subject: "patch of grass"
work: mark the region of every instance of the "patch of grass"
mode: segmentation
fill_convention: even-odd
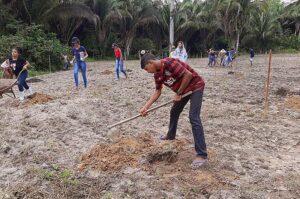
[[[54,176],[55,173],[51,171],[42,171],[41,174],[41,178],[47,180],[52,180]]]
[[[43,75],[48,74],[51,72],[49,71],[39,71],[31,69],[31,71],[29,68],[29,71],[28,69],[29,77],[33,77]]]
[[[89,62],[96,62],[100,60],[96,60],[98,59],[91,57],[89,57],[84,61]]]
[[[291,48],[283,49],[279,48],[274,50],[275,53],[286,54],[295,54],[300,52],[296,49]]]
[[[45,180],[55,182],[61,182],[65,185],[77,185],[78,183],[77,179],[75,177],[70,170],[66,169],[61,170],[58,166],[54,165],[52,165],[52,166],[46,169],[36,168],[31,168],[30,171],[32,173],[37,173],[39,177],[43,180]]]
[[[107,192],[100,198],[103,199],[113,199],[113,195],[112,192]]]

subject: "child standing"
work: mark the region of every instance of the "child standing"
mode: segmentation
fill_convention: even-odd
[[[84,46],[82,46],[81,47],[79,38],[75,37],[72,38],[72,43],[73,47],[72,50],[72,54],[74,57],[72,61],[70,62],[74,63],[75,60],[74,69],[74,76],[76,88],[77,91],[78,89],[78,70],[80,69],[82,73],[84,83],[84,87],[87,88],[86,65],[85,59],[88,57],[88,54]]]
[[[17,47],[13,47],[15,48],[12,48],[11,56],[6,62],[12,70],[14,74],[17,78],[17,80],[19,91],[19,100],[23,101],[24,99],[24,90],[28,91],[30,96],[32,94],[32,90],[31,87],[28,86],[26,82],[26,78],[28,77],[28,73],[27,69],[30,65],[30,63],[21,57],[21,49]]]
[[[225,59],[226,53],[225,49],[223,49],[219,52],[220,62],[220,66],[224,66]]]
[[[127,80],[127,75],[125,71],[124,70],[123,58],[121,49],[116,45],[118,44],[113,43],[112,46],[113,50],[114,48],[114,52],[116,59],[116,72],[118,80],[120,79],[119,73],[120,69],[121,71],[125,76]]]
[[[69,63],[68,56],[66,55],[62,55],[62,56],[64,60],[63,63],[64,61],[63,70],[68,70],[69,68]]]
[[[215,66],[216,62],[216,55],[215,51],[211,48],[210,50],[209,48],[208,55],[209,62],[208,65],[210,67]]]
[[[255,55],[254,52],[254,51],[251,47],[250,52],[250,63],[252,67],[253,61],[253,59]]]
[[[186,104],[190,101],[190,107],[189,116],[195,143],[195,149],[197,154],[191,166],[196,169],[205,165],[208,164],[207,156],[207,152],[203,128],[200,117],[202,102],[203,92],[205,84],[201,76],[192,68],[187,64],[177,59],[171,58],[166,58],[158,61],[153,54],[145,54],[141,60],[141,68],[149,73],[153,72],[156,86],[156,90],[140,111],[141,116],[147,115],[147,111],[151,106],[160,96],[164,85],[172,89],[176,93],[173,99],[174,103],[170,113],[170,117],[169,130],[166,136],[161,137],[161,140],[174,140],[176,136],[176,133],[179,117]],[[192,94],[184,98],[181,97],[192,90]]]

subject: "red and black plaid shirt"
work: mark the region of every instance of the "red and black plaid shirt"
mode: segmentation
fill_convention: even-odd
[[[205,84],[204,81],[200,75],[192,68],[187,64],[177,59],[171,58],[166,58],[161,60],[161,66],[162,64],[161,71],[160,71],[154,74],[156,89],[161,89],[163,84],[170,88],[175,92],[177,92],[180,87],[182,82],[183,76],[186,71],[187,70],[192,73],[192,78],[187,87],[184,91],[183,94],[189,92],[189,91],[193,91],[193,92],[204,88]]]

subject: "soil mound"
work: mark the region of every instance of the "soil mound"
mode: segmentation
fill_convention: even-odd
[[[102,71],[101,74],[104,75],[109,75],[113,73],[113,72],[109,70],[104,70],[106,71]]]
[[[177,160],[178,151],[183,147],[186,146],[185,141],[176,140],[172,142],[159,142],[159,140],[153,137],[149,134],[143,134],[136,137],[123,137],[119,138],[111,143],[105,144],[99,144],[94,147],[88,152],[80,157],[81,164],[78,166],[79,170],[83,170],[89,168],[94,170],[109,171],[114,171],[122,169],[124,167],[137,167],[143,164],[153,164],[157,162],[165,162],[169,163],[176,162]]]
[[[276,92],[275,93],[276,95],[285,97],[286,96],[288,95],[289,91],[288,89],[281,87],[283,88],[278,88]]]
[[[55,98],[49,95],[44,94],[40,93],[37,93],[37,92],[29,96],[28,97],[24,104],[26,106],[31,106],[35,104],[41,104],[46,103],[55,99]]]
[[[300,110],[300,96],[291,96],[287,98],[286,103],[286,107],[288,108]]]

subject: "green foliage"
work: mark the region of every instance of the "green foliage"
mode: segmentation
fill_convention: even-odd
[[[49,56],[51,60],[51,70],[55,71],[62,68],[62,54],[68,53],[69,49],[61,44],[69,44],[71,36],[77,36],[81,39],[81,43],[87,48],[90,58],[95,59],[112,59],[114,55],[111,47],[111,43],[118,43],[123,52],[130,52],[131,58],[136,58],[137,52],[142,49],[147,49],[157,54],[162,54],[163,50],[168,50],[170,10],[168,1],[152,0],[69,0],[61,1],[54,0],[44,1],[36,0],[26,1],[0,1],[0,61],[8,57],[12,46],[18,45],[24,49],[23,56],[31,62],[36,70],[49,70]],[[240,45],[241,51],[253,48],[257,51],[264,51],[271,48],[277,51],[299,51],[300,25],[300,0],[287,6],[280,0],[267,0],[263,1],[243,0],[185,0],[177,2],[173,13],[175,22],[175,41],[183,40],[191,56],[206,53],[207,49],[212,47],[216,49],[229,48]]]
[[[274,41],[275,51],[279,52],[292,53],[296,53],[300,51],[300,37],[295,35],[292,35],[288,36],[278,36],[274,38],[273,43]]]
[[[51,70],[58,70],[62,68],[62,54],[65,54],[69,52],[68,48],[64,47],[56,37],[55,33],[50,33],[46,34],[39,25],[33,25],[29,26],[24,26],[14,35],[2,35],[0,38],[0,47],[1,45],[0,54],[0,59],[3,60],[7,58],[10,54],[11,48],[15,46],[21,47],[23,52],[22,51],[22,56],[30,62],[34,69],[39,70],[45,70],[49,69],[49,56],[51,63]]]
[[[57,167],[56,169],[54,166],[47,169],[41,169],[37,168],[33,169],[33,172],[37,172],[39,175],[41,179],[49,181],[59,181],[63,183],[65,185],[73,185],[77,184],[77,181],[71,171],[67,169],[62,170],[59,168]]]
[[[138,55],[138,51],[143,50],[151,50],[155,49],[155,45],[153,41],[151,39],[147,38],[137,38],[133,41],[132,48],[132,54]]]

